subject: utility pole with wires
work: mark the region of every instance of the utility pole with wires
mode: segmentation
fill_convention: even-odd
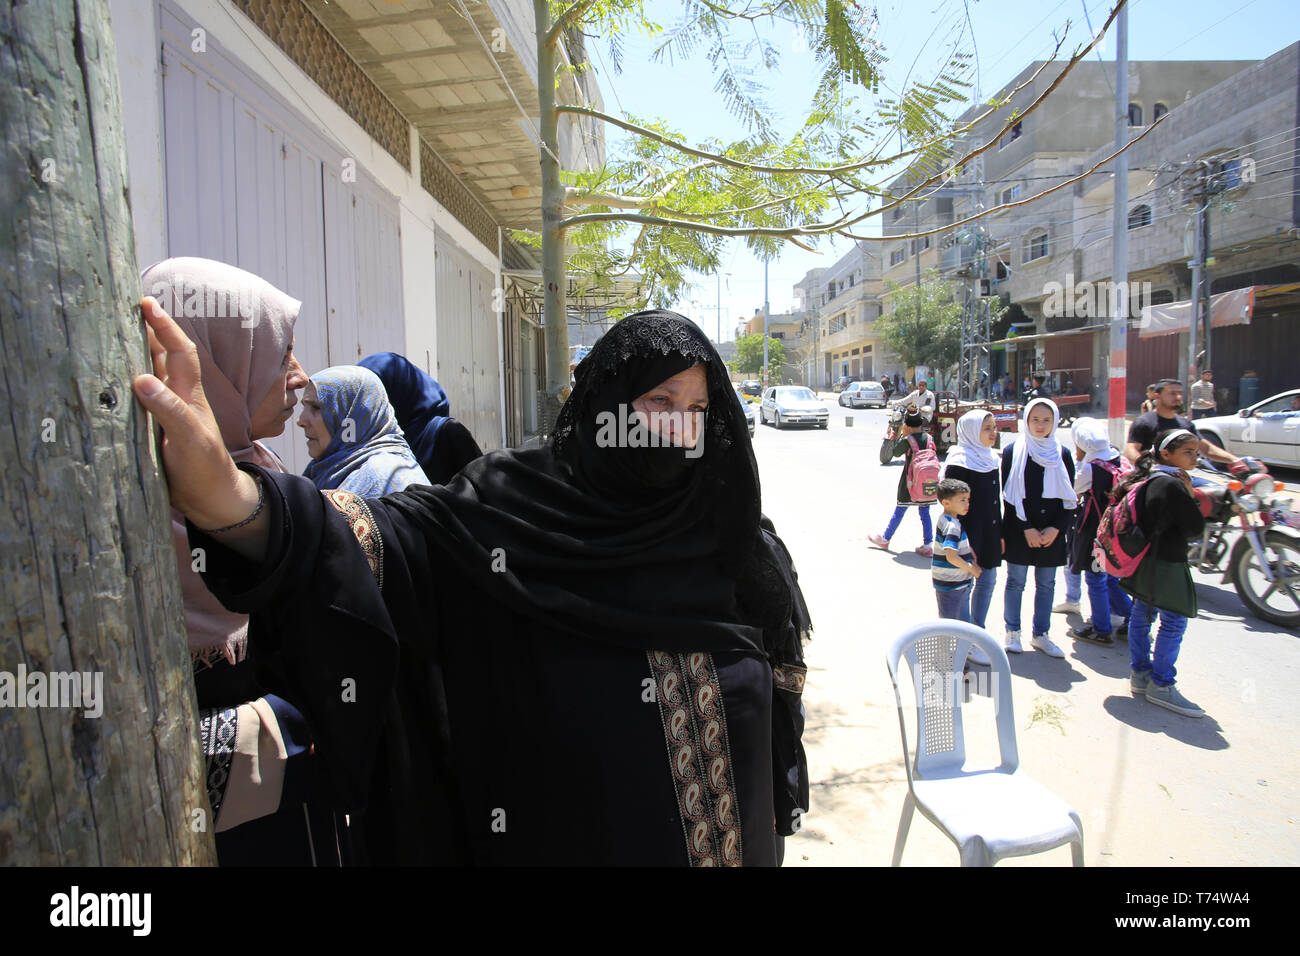
[[[1114,200],[1112,214],[1112,284],[1111,319],[1109,333],[1109,357],[1108,430],[1112,445],[1122,449],[1127,439],[1127,345],[1130,304],[1127,290],[1128,230],[1128,155],[1127,151],[1118,153],[1114,161]],[[1116,25],[1116,61],[1114,146],[1117,150],[1128,142],[1129,119],[1128,110],[1128,10],[1126,5],[1119,10]]]

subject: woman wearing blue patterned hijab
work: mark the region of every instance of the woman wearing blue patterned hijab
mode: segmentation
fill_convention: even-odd
[[[377,497],[418,484],[430,484],[404,438],[383,385],[375,373],[357,366],[334,366],[312,375],[303,397],[303,411],[298,423],[308,438],[308,452],[313,459],[303,474],[321,490],[346,490],[364,497]]]

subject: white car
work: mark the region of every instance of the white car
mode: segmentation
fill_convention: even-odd
[[[764,393],[760,409],[760,422],[766,425],[770,419],[777,429],[790,424],[812,424],[824,429],[828,427],[829,411],[812,390],[804,386],[777,386],[768,388]]]
[[[1300,389],[1292,389],[1268,398],[1240,411],[1235,415],[1204,418],[1193,422],[1202,437],[1238,456],[1253,456],[1269,464],[1288,467],[1300,467]]]
[[[859,381],[853,383],[840,393],[839,400],[839,405],[854,408],[878,407],[883,408],[887,406],[884,389],[878,382],[864,381]]]

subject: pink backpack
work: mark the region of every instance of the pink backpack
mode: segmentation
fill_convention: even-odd
[[[1118,487],[1133,469],[1132,463],[1122,455],[1115,461],[1094,460],[1091,464],[1099,465],[1112,476],[1111,489]],[[1100,518],[1104,510],[1098,501],[1095,489],[1089,493],[1089,508],[1094,509]]]
[[[1142,481],[1129,488],[1122,500],[1114,501],[1102,513],[1093,547],[1094,557],[1109,575],[1126,579],[1134,574],[1149,550],[1151,545],[1139,526],[1136,502],[1138,491],[1148,482]]]
[[[941,467],[932,442],[927,443],[924,448],[920,447],[914,436],[908,435],[907,439],[911,447],[912,455],[908,464],[907,477],[907,486],[910,498],[914,501],[932,501],[936,499]]]

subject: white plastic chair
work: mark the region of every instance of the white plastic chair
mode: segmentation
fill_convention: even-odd
[[[1058,797],[1020,771],[1011,698],[1010,669],[1004,647],[982,628],[954,620],[939,620],[914,627],[893,640],[886,659],[897,703],[908,784],[891,865],[899,866],[914,810],[918,809],[957,845],[962,866],[991,866],[1003,858],[1033,854],[1070,843],[1074,866],[1083,866],[1083,831],[1078,813]],[[993,769],[966,772],[962,704],[964,696],[963,667],[971,643],[982,648],[991,660],[1001,765]],[[917,712],[917,743],[915,761],[910,757],[898,680],[898,663],[905,656],[913,679]]]

